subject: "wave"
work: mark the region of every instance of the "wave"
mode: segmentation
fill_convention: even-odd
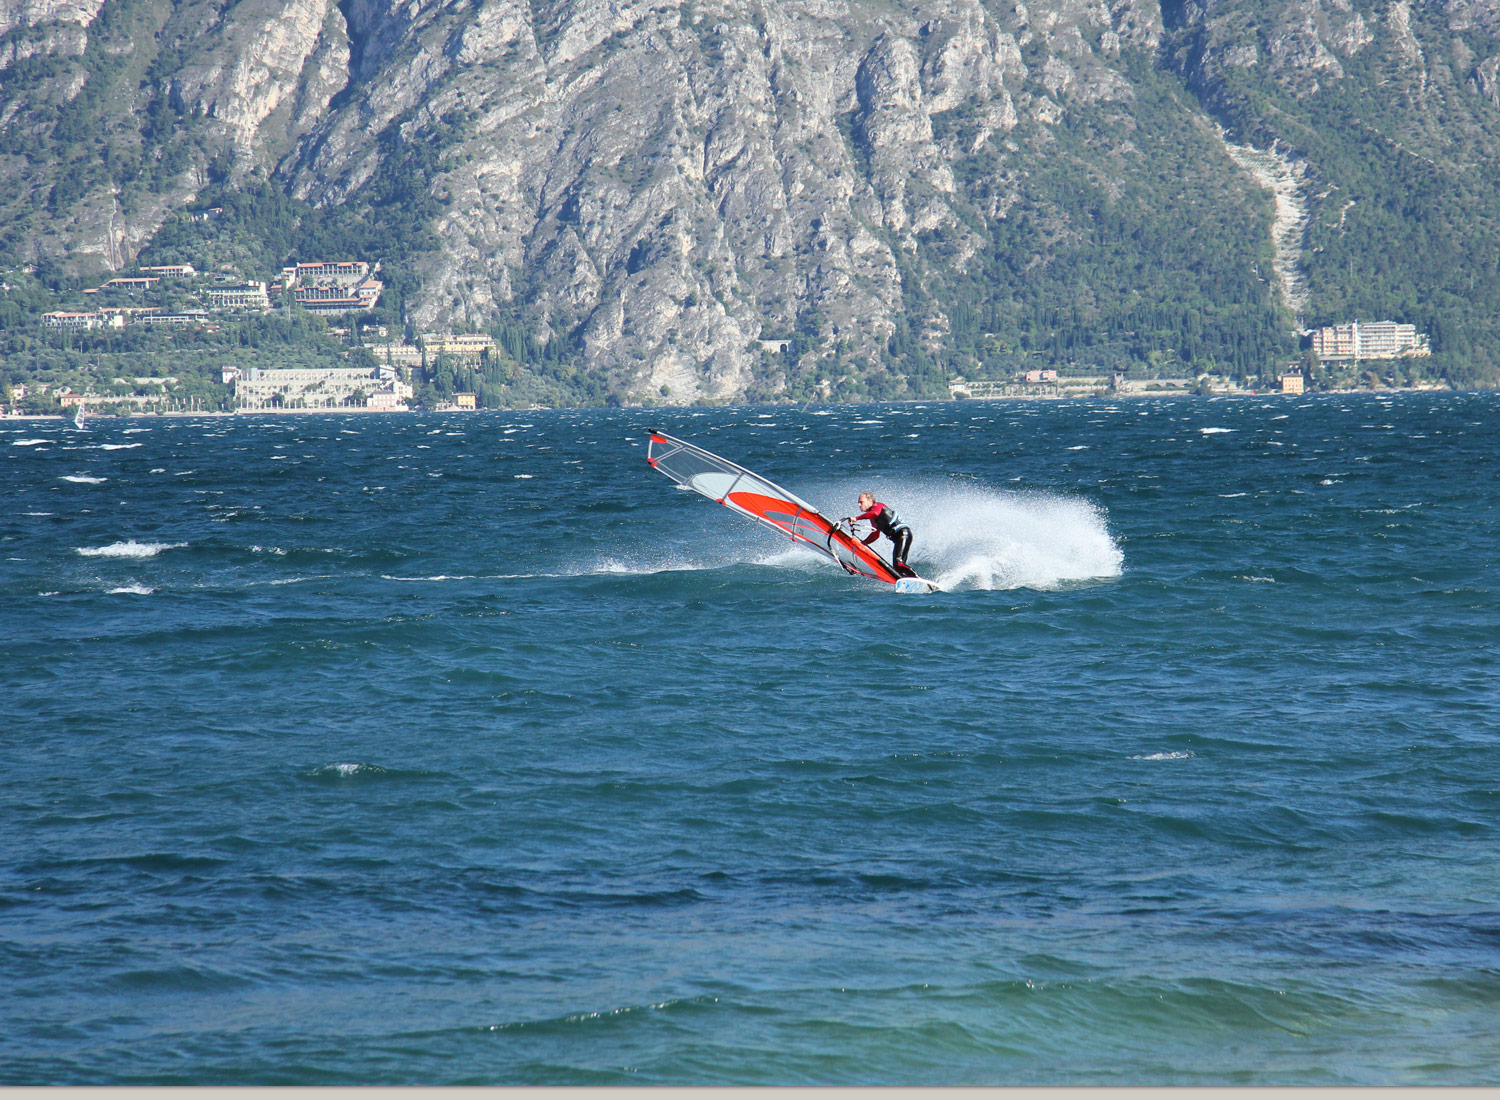
[[[126,586],[118,587],[107,590],[107,594],[130,594],[145,595],[154,593],[155,589],[151,587],[135,584]]]
[[[310,778],[315,777],[333,776],[340,778],[349,778],[359,775],[377,775],[384,774],[387,770],[377,765],[360,763],[335,763],[315,768],[305,774]]]
[[[97,449],[108,450],[131,449],[143,446],[144,445],[138,442],[123,444],[99,444]]]
[[[1234,433],[1237,429],[1221,427],[1205,427],[1197,429],[1201,434],[1206,435]]]
[[[143,543],[132,540],[127,540],[96,548],[90,547],[77,548],[76,552],[81,556],[88,557],[145,558],[155,556],[164,550],[186,547],[188,543]]]
[[[53,440],[45,439],[22,439],[12,441],[11,446],[33,446],[49,444]]]
[[[68,482],[84,484],[100,484],[104,483],[109,479],[100,477],[96,477],[85,475],[62,475],[60,479]]]

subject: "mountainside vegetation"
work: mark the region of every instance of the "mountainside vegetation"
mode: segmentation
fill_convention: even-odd
[[[433,357],[413,380],[429,402],[472,391],[484,405],[944,398],[953,378],[1004,380],[1038,367],[1130,378],[1215,376],[1263,387],[1296,362],[1318,383],[1500,385],[1500,0],[1111,0],[917,0],[656,0],[600,5],[581,0],[359,0],[0,0],[0,382],[105,387],[117,376],[193,375],[209,395],[220,366],[379,363],[380,346],[434,331],[491,333],[497,345],[479,362]],[[271,281],[286,264],[337,258],[378,262],[384,293],[373,312],[326,322],[289,304],[265,317],[215,316],[211,325],[58,332],[42,328],[42,312],[144,303],[143,297],[83,292],[146,265],[191,264],[208,279]],[[1336,366],[1312,362],[1302,332],[1321,325],[1391,319],[1430,334],[1432,357]],[[1230,148],[1258,150],[1295,182],[1274,196],[1237,161]],[[150,304],[191,309],[188,291],[164,282]]]

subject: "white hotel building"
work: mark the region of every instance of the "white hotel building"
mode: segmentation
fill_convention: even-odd
[[[1432,354],[1427,334],[1417,332],[1414,325],[1384,321],[1330,326],[1312,332],[1312,349],[1318,359],[1325,362],[1427,356]]]

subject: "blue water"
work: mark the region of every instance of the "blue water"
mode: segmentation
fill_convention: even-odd
[[[1500,721],[1497,717],[1500,397],[1444,394],[679,410],[108,420],[0,424],[0,1083],[993,1084],[1493,1084],[1500,1075]],[[701,442],[842,516],[867,485],[915,524],[914,565],[949,590],[920,598],[845,575],[661,477],[643,462],[650,426]]]

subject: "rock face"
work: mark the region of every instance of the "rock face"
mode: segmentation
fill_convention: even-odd
[[[419,281],[405,301],[414,330],[509,323],[575,348],[582,365],[632,398],[772,396],[812,362],[833,358],[847,370],[880,373],[893,338],[941,350],[956,325],[948,288],[978,278],[1020,209],[1036,215],[1039,264],[1051,245],[1088,239],[1087,217],[1038,197],[1035,180],[1063,158],[1109,197],[1161,182],[1145,140],[1169,113],[1194,145],[1181,154],[1223,174],[1217,200],[1278,238],[1278,273],[1294,306],[1306,304],[1294,267],[1303,208],[1280,212],[1237,171],[1198,102],[1185,92],[1161,93],[1161,79],[1184,79],[1212,108],[1245,72],[1309,103],[1374,48],[1415,72],[1418,96],[1438,61],[1475,104],[1500,104],[1500,0],[1448,0],[1442,16],[1457,45],[1426,41],[1409,4],[1344,0],[1035,0],[1028,4],[973,0],[224,0],[107,0],[121,14],[105,35],[102,0],[0,0],[0,120],[44,118],[44,106],[87,98],[86,50],[139,55],[122,69],[119,109],[99,125],[132,136],[138,157],[160,167],[149,186],[99,185],[58,202],[61,185],[28,173],[23,153],[0,154],[0,178],[16,181],[18,199],[1,210],[22,255],[94,254],[106,268],[124,266],[165,216],[214,178],[240,179],[257,172],[313,204],[362,203],[380,178],[421,162],[439,247],[415,260]],[[44,87],[5,84],[7,71],[33,55],[81,59]],[[770,362],[761,347],[798,332],[806,338],[803,361]],[[138,122],[147,109],[177,119],[168,138]],[[1264,134],[1256,148],[1279,140],[1301,167],[1295,135]]]
[[[212,131],[224,137],[242,158],[255,156],[258,145],[285,148],[287,127],[295,134],[320,121],[333,97],[347,85],[350,54],[344,21],[333,0],[241,0],[197,40],[181,68],[171,76],[166,90],[177,110],[211,120]],[[286,120],[277,125],[270,121],[279,114]]]
[[[4,0],[0,5],[0,35],[8,35],[18,28],[29,28],[60,24],[70,24],[86,26],[93,22],[105,0]]]
[[[955,163],[1001,140],[1027,118],[1056,125],[1069,103],[1128,98],[1129,84],[1110,64],[1122,45],[1150,52],[1162,30],[1155,4],[1050,2],[1039,17],[1020,5],[997,12],[974,0],[942,0],[907,7],[814,0],[548,4],[487,0],[474,7],[364,2],[352,9],[360,81],[350,102],[310,133],[278,169],[299,196],[353,197],[375,169],[383,134],[422,142],[438,120],[460,118],[440,186],[448,202],[436,229],[445,246],[428,268],[412,321],[422,327],[505,313],[520,317],[536,339],[574,335],[590,368],[619,378],[632,394],[726,397],[744,394],[763,339],[811,328],[825,347],[845,343],[851,355],[872,363],[900,324],[919,236],[970,232],[955,207]],[[960,111],[983,122],[967,148],[938,140],[933,119]],[[379,78],[397,67],[415,79],[395,83]],[[1022,59],[1023,44],[1039,57],[1034,72]]]

